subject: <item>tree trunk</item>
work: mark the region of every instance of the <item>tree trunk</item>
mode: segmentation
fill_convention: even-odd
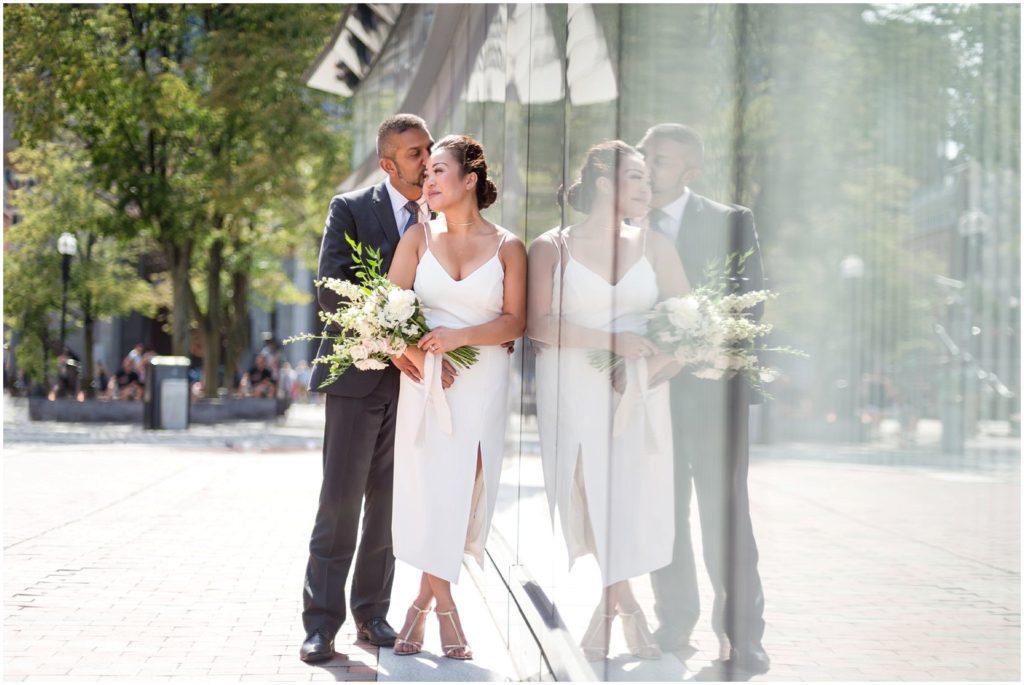
[[[84,343],[85,347],[83,355],[83,367],[81,375],[81,383],[80,387],[86,399],[91,399],[95,397],[95,390],[92,386],[94,378],[95,363],[94,358],[94,323],[96,322],[87,308],[84,313]]]
[[[183,245],[173,244],[169,246],[171,260],[172,299],[173,305],[172,314],[172,354],[180,356],[188,356],[189,352],[190,310],[188,292],[189,286],[188,281],[190,268],[191,242],[186,240]]]
[[[232,283],[231,314],[229,323],[226,356],[224,363],[225,369],[225,384],[234,388],[234,380],[238,371],[240,358],[249,345],[250,331],[248,312],[248,271],[244,265],[242,269],[232,272]]]
[[[81,381],[80,387],[86,399],[91,399],[95,397],[95,390],[92,386],[94,378],[95,363],[94,356],[94,347],[95,333],[94,329],[95,319],[92,308],[93,303],[90,295],[86,294],[83,298],[82,303],[84,341],[83,360],[83,368],[80,375]],[[97,240],[95,234],[88,234],[83,252],[82,266],[91,265],[91,259],[93,248]]]
[[[218,372],[221,361],[221,336],[223,315],[221,300],[221,284],[220,280],[223,263],[224,241],[217,238],[211,245],[207,271],[207,301],[206,316],[202,319],[204,339],[204,396],[208,398],[217,398],[219,389]],[[225,385],[230,384],[226,376]]]

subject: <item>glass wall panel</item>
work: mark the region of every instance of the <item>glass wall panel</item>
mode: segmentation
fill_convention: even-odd
[[[489,551],[496,571],[514,594],[527,583],[543,620],[525,632],[512,626],[531,612],[507,599],[492,602],[512,651],[527,654],[523,641],[558,633],[593,677],[609,680],[747,679],[821,679],[1018,680],[1020,673],[1020,312],[1019,7],[1012,5],[576,5],[506,4],[451,8],[406,6],[392,41],[354,102],[357,160],[371,153],[375,125],[405,100],[412,73],[437,73],[423,106],[435,136],[462,131],[483,141],[501,195],[485,216],[522,236],[530,254],[529,335],[517,344],[506,453]],[[447,51],[425,72],[423,58],[436,14],[453,23]],[[545,661],[530,651],[523,677],[584,672],[556,663],[553,650]]]

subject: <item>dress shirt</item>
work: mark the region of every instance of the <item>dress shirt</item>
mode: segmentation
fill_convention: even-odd
[[[404,233],[404,229],[410,217],[410,213],[404,206],[410,201],[391,185],[390,176],[386,181],[386,186],[395,217],[396,223],[400,236]],[[413,224],[429,220],[429,210],[426,203],[425,194],[417,202],[419,205],[419,214]]]
[[[660,209],[668,218],[668,225],[662,225],[659,230],[668,237],[674,244],[677,240],[682,218],[684,214],[686,206],[691,194],[692,193],[687,187],[680,196]]]

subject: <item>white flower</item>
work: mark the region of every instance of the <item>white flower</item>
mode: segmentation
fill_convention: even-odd
[[[363,318],[359,318],[355,323],[354,328],[362,338],[372,337],[376,331],[376,328],[370,320]]]
[[[409,290],[396,288],[388,293],[387,302],[384,310],[391,321],[396,323],[400,323],[409,319],[415,312],[415,307],[417,300],[415,293]]]
[[[725,371],[713,368],[708,369],[703,369],[692,374],[699,379],[715,380],[721,379]]]
[[[349,354],[353,360],[357,362],[362,360],[366,360],[370,354],[370,350],[368,350],[366,345],[360,344],[352,346],[349,350]]]
[[[765,384],[771,383],[777,378],[777,374],[775,369],[770,368],[766,368],[760,371],[759,377],[760,381]]]
[[[353,362],[355,367],[360,370],[381,370],[387,368],[387,364],[376,359],[369,358]]]
[[[697,328],[701,322],[701,316],[699,303],[693,297],[681,297],[666,301],[666,307],[670,323],[676,328],[685,331],[691,331]]]

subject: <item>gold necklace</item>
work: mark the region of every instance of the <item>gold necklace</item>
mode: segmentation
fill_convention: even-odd
[[[466,223],[456,223],[445,220],[447,224],[453,226],[468,226],[473,225],[477,222],[473,221]]]

